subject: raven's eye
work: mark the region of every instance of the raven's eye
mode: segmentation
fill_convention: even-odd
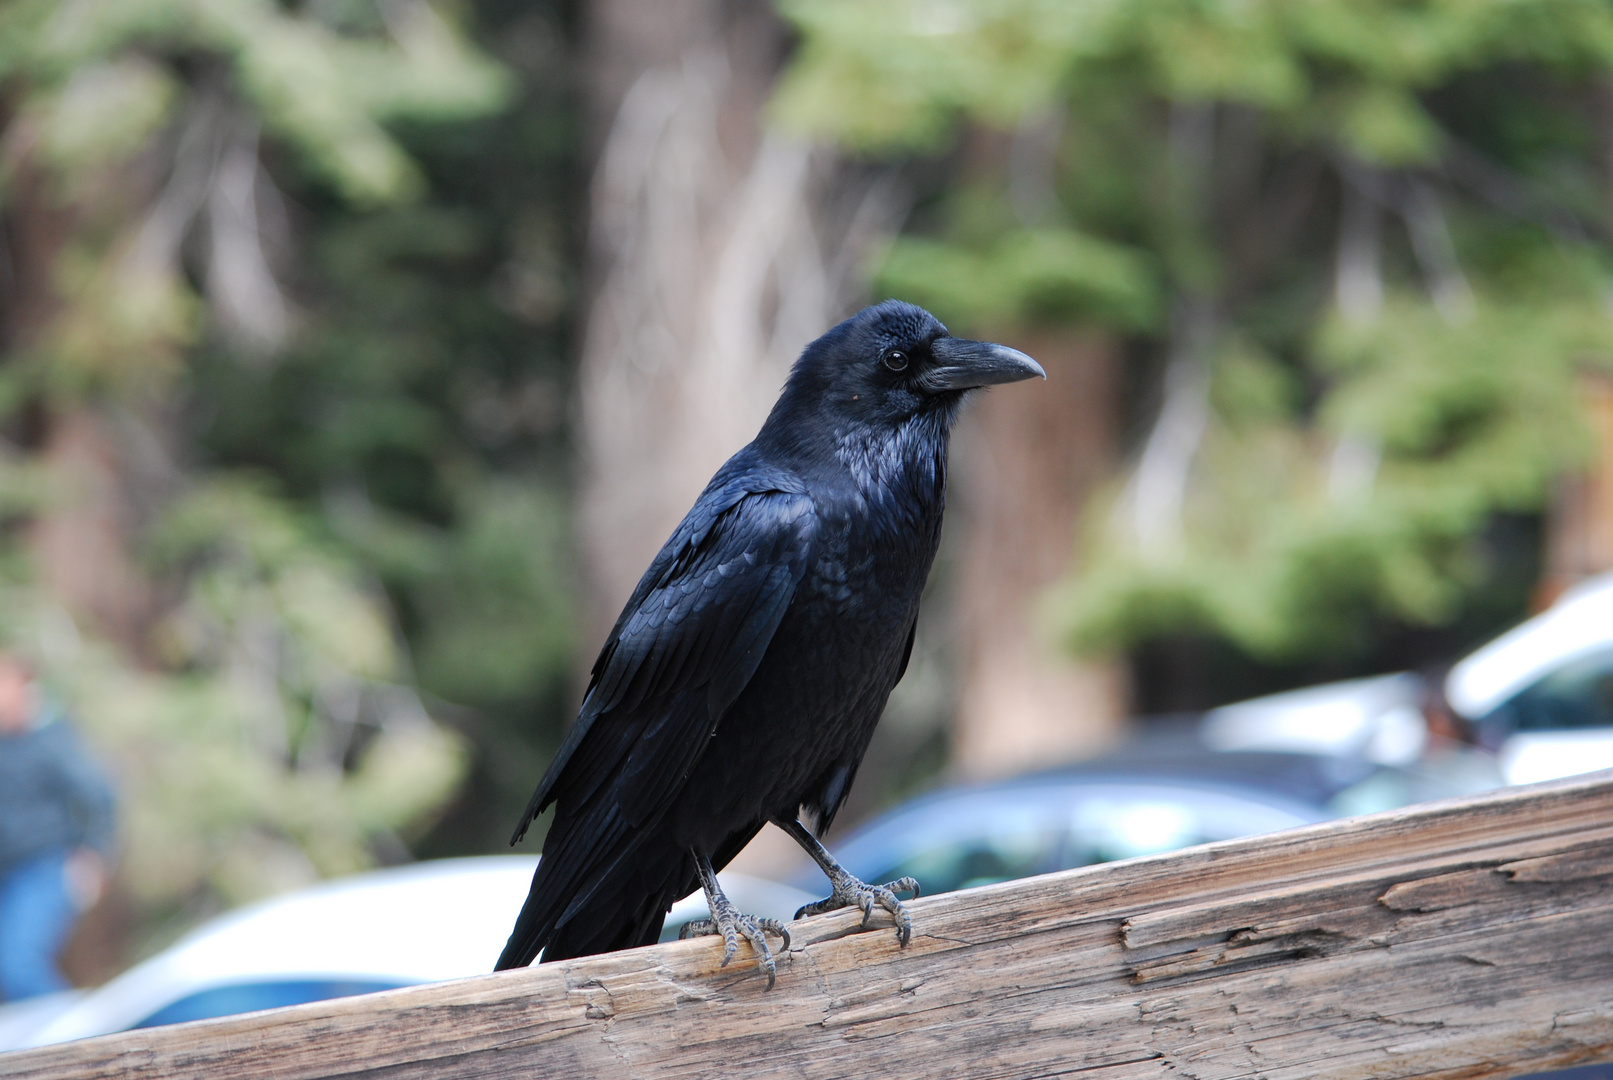
[[[884,354],[883,361],[885,367],[891,371],[898,372],[906,370],[909,365],[908,355],[904,351],[897,349],[891,349]]]

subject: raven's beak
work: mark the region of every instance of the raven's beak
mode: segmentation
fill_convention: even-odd
[[[1047,378],[1044,369],[1028,355],[1003,345],[943,336],[932,343],[931,350],[937,363],[919,377],[919,382],[929,391],[964,390],[1018,381],[1034,377]]]

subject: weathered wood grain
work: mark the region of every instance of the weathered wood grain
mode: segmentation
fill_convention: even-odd
[[[855,915],[838,914],[797,923],[773,993],[743,958],[723,970],[712,938],[452,982],[0,1055],[0,1076],[24,1080],[238,1077],[312,1078],[748,1077],[1043,1077],[1079,1074],[1092,1080],[1173,1076],[1297,1078],[1503,1077],[1613,1057],[1613,772],[924,899],[913,905],[913,944],[899,950],[889,929],[858,935]]]

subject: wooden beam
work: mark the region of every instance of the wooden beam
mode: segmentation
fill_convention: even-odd
[[[855,934],[856,916],[843,913],[800,922],[772,993],[745,956],[721,970],[716,939],[691,941],[469,979],[0,1055],[0,1075],[13,1080],[389,1077],[904,1077],[1039,1077],[1077,1073],[1090,1080],[1164,1076],[1302,1078],[1503,1077],[1613,1057],[1613,771],[924,899],[913,905],[914,940],[901,950],[889,928]]]

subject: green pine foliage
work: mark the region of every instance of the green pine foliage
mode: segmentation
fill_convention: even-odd
[[[1613,185],[1606,162],[1613,121],[1613,7],[1574,0],[1474,4],[1380,0],[1087,0],[910,0],[882,5],[819,0],[783,5],[803,40],[774,106],[779,121],[872,155],[927,155],[951,163],[945,185],[882,259],[881,287],[929,306],[962,328],[1065,322],[1105,327],[1127,343],[1126,355],[1154,367],[1189,347],[1183,314],[1207,309],[1209,332],[1195,350],[1207,420],[1195,442],[1172,532],[1144,543],[1131,523],[1135,490],[1119,482],[1090,508],[1080,573],[1049,599],[1050,618],[1076,649],[1107,652],[1183,631],[1216,635],[1271,661],[1362,653],[1383,621],[1435,626],[1451,620],[1491,578],[1479,535],[1497,513],[1538,513],[1558,479],[1591,450],[1575,389],[1586,373],[1613,363]],[[1370,201],[1382,241],[1366,306],[1341,311],[1334,285],[1350,190]]]
[[[419,854],[490,850],[505,836],[558,729],[572,629],[564,481],[575,178],[569,4],[246,0],[17,0],[0,6],[0,212],[49,220],[59,239],[47,267],[8,265],[10,320],[0,327],[0,636],[34,657],[117,775],[124,802],[122,877],[146,944],[205,912],[325,876]],[[78,497],[45,462],[35,431],[77,415],[158,437],[179,473],[130,497],[141,510],[128,557],[152,602],[136,639],[106,634],[53,592],[33,559],[32,526]],[[283,304],[284,322],[254,336],[231,321],[216,183],[239,160],[258,170],[251,240]]]

